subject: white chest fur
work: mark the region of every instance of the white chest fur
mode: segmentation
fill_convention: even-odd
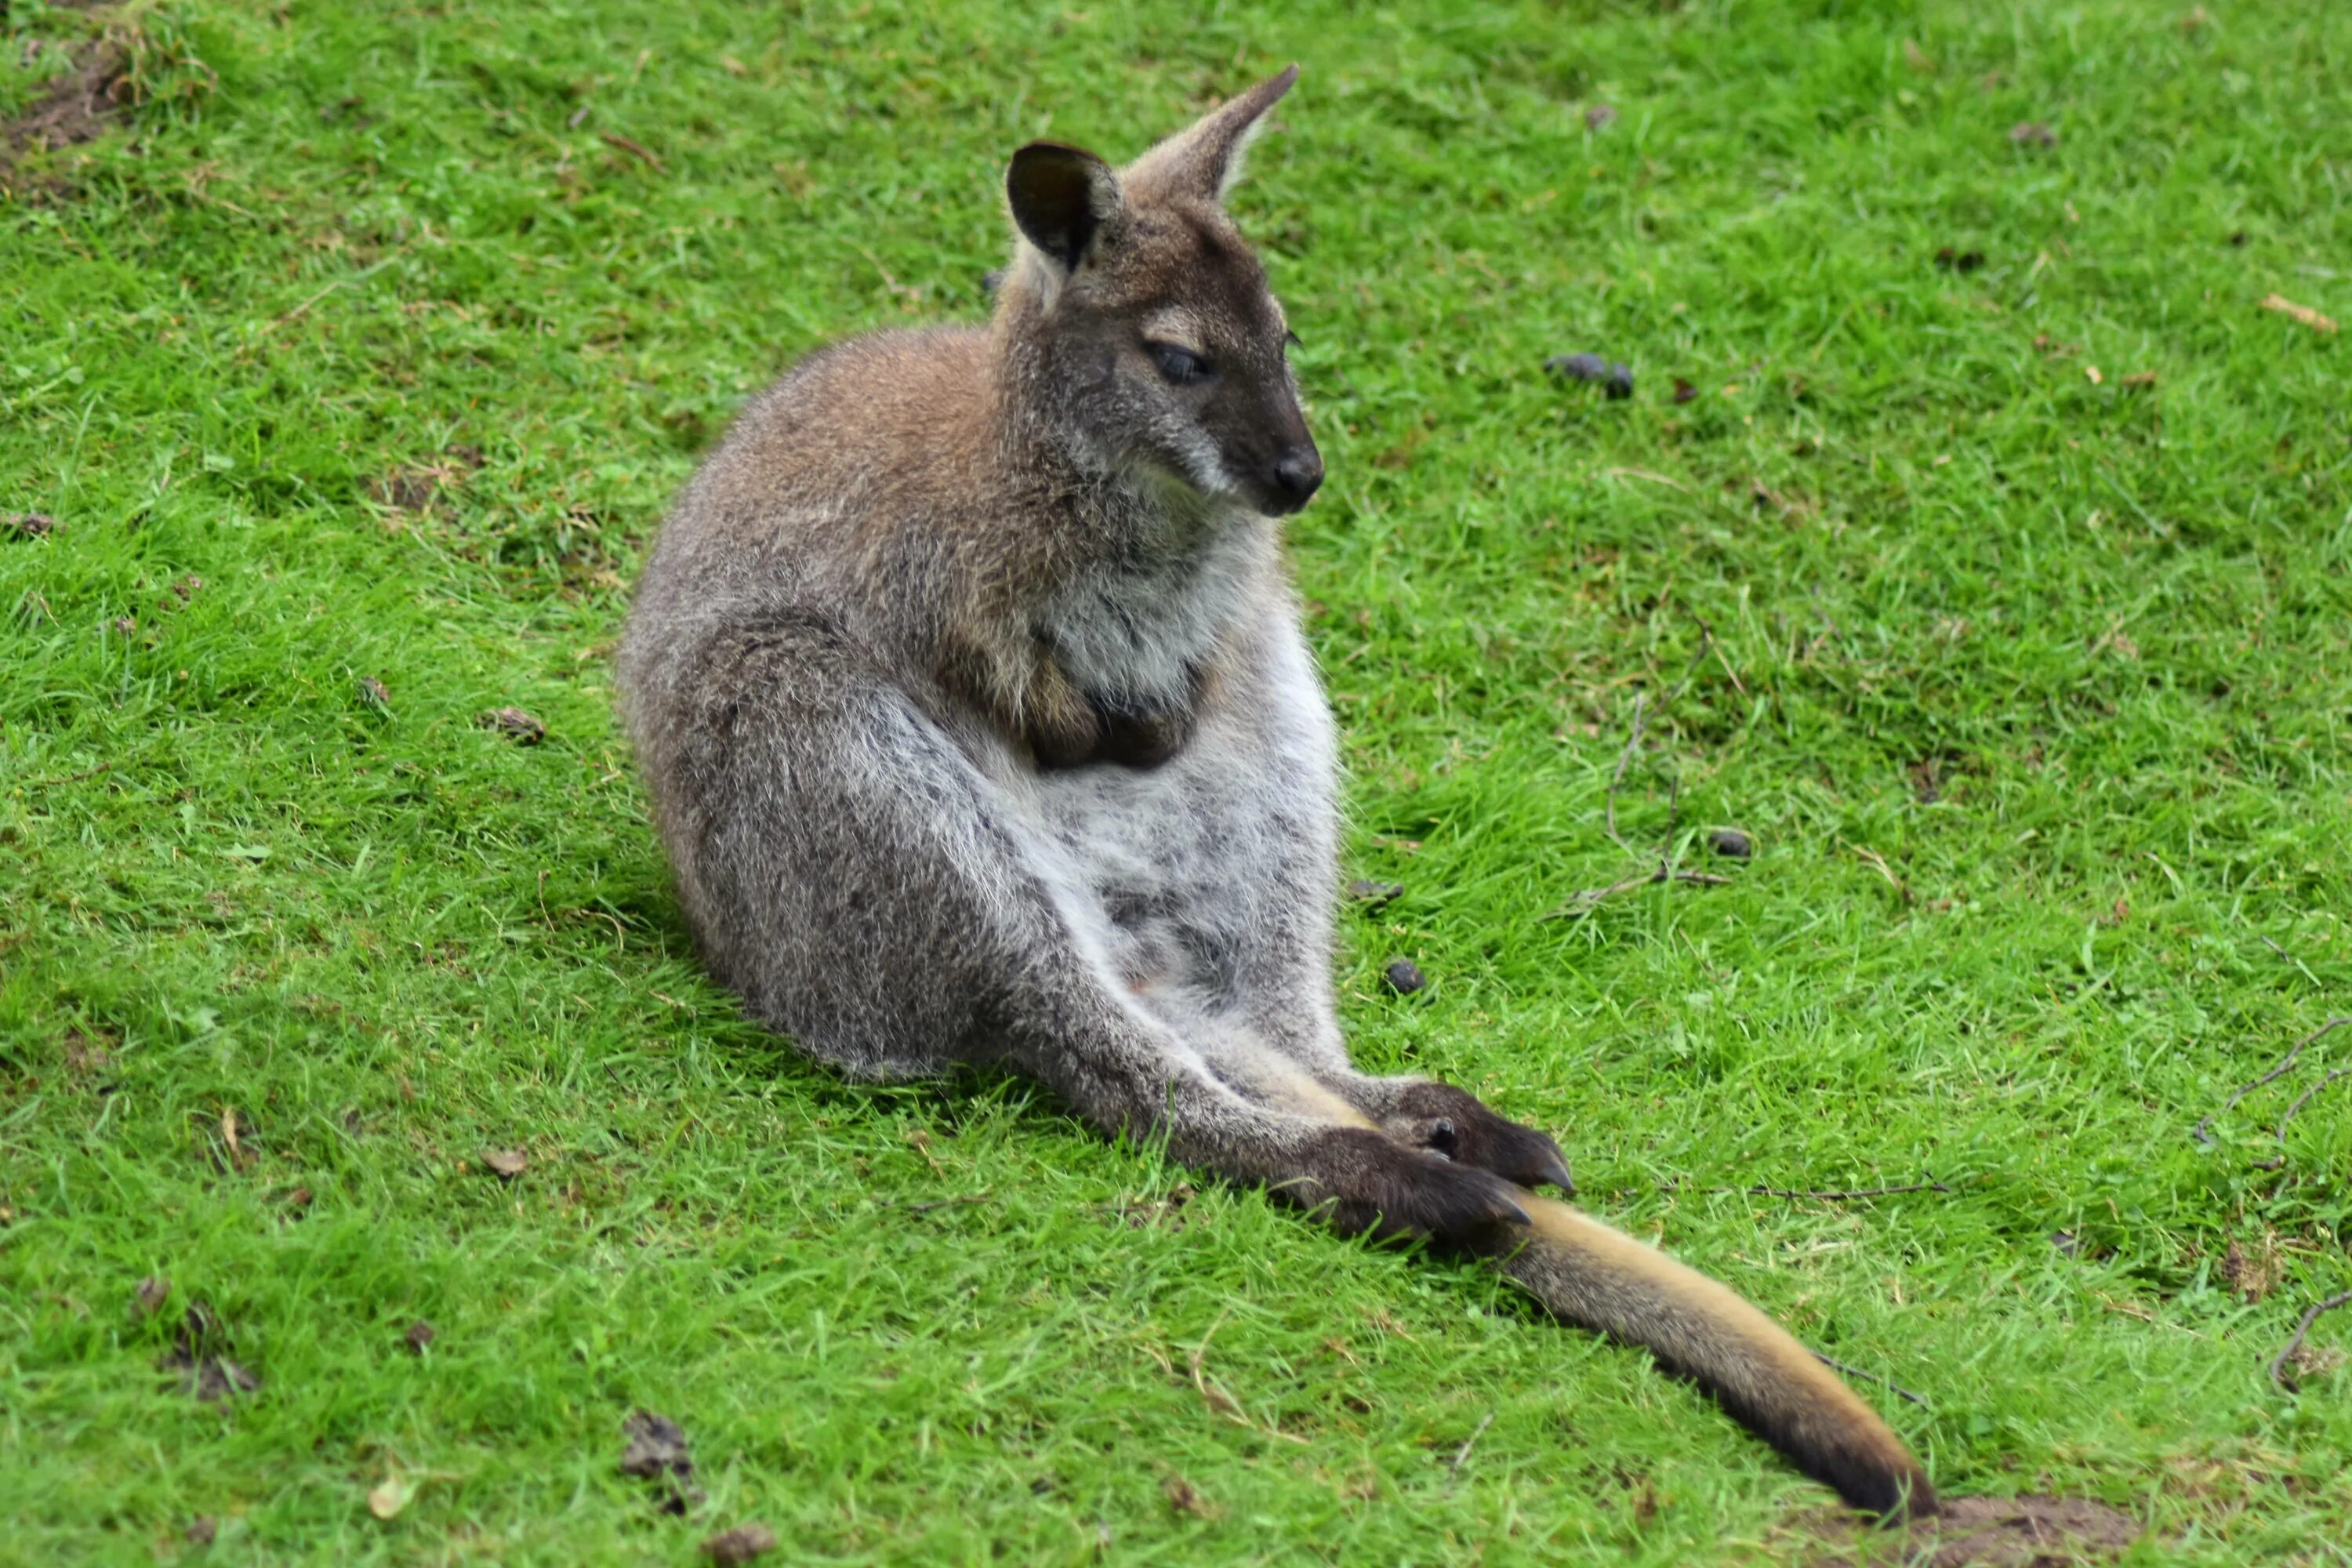
[[[1066,583],[1047,604],[1037,627],[1072,679],[1088,694],[1156,707],[1187,700],[1193,677],[1275,566],[1271,524],[1249,513],[1234,513],[1142,540],[1106,555]]]

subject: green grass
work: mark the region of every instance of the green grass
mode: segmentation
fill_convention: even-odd
[[[866,326],[979,317],[1009,150],[1045,133],[1124,155],[1292,57],[1307,70],[1236,202],[1288,306],[1332,479],[1294,540],[1352,772],[1349,874],[1403,880],[1402,901],[1346,923],[1343,1006],[1365,1063],[1446,1074],[1563,1136],[1592,1209],[1734,1284],[1831,1353],[1922,1396],[1862,1384],[1954,1492],[2066,1491],[2146,1516],[2139,1562],[2347,1561],[2352,1372],[2315,1373],[2292,1400],[2263,1372],[2306,1302],[2348,1285],[2352,1083],[2276,1119],[2352,1047],[2343,1030],[2191,1140],[2196,1122],[2352,997],[2352,344],[2257,306],[2269,292],[2352,320],[2352,7],[2282,0],[2017,5],[1819,0],[1341,8],[800,5],[163,1],[108,17],[19,0],[0,27],[0,115],[27,105],[73,40],[135,36],[139,104],[99,143],[20,161],[0,216],[0,510],[54,514],[47,539],[0,539],[0,1510],[9,1562],[170,1561],[191,1518],[215,1517],[225,1562],[685,1562],[712,1528],[758,1519],[816,1562],[1797,1563],[1818,1490],[1639,1355],[1537,1322],[1486,1276],[1340,1242],[1227,1189],[1140,1225],[1186,1178],[1147,1150],[1104,1146],[1016,1083],[853,1089],[805,1066],[696,975],[614,721],[606,655],[663,505],[746,395],[809,347]],[[1647,863],[1608,841],[1603,805],[1638,696],[1649,716],[1617,813],[1637,847],[1736,823],[1759,845],[1729,886],[1638,889],[1572,920],[1559,906]],[[710,1504],[681,1521],[616,1469],[623,1416],[644,1405],[685,1425]],[[199,1297],[264,1386],[219,1411],[181,1394],[154,1364]],[[1588,348],[1635,364],[1630,402],[1549,382],[1545,356]],[[1912,1183],[1952,1190],[1835,1204],[1745,1194]],[[536,748],[475,725],[506,703],[547,721]],[[2223,1273],[2232,1241],[2276,1286],[2249,1303]],[[1411,1000],[1378,984],[1395,952],[1433,976]],[[393,1472],[415,1492],[388,1523],[363,1499]],[[131,1310],[147,1275],[173,1286],[157,1318]],[[2352,1310],[2316,1326],[2320,1350],[2352,1346]]]

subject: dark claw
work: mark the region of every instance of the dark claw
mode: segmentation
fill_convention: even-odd
[[[1564,1159],[1555,1152],[1543,1157],[1535,1174],[1537,1183],[1551,1184],[1567,1196],[1575,1196],[1576,1189],[1570,1169]]]
[[[1328,1222],[1346,1234],[1369,1233],[1385,1238],[1413,1237],[1450,1243],[1471,1241],[1486,1235],[1497,1225],[1531,1223],[1510,1184],[1478,1166],[1451,1163],[1433,1151],[1410,1147],[1376,1130],[1331,1128],[1305,1159],[1299,1180],[1276,1184],[1276,1190],[1291,1202],[1325,1212]]]

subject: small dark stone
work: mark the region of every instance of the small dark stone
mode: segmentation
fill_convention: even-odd
[[[1399,994],[1410,994],[1424,988],[1427,983],[1423,972],[1410,960],[1398,956],[1389,961],[1384,969],[1384,976],[1391,988]]]
[[[1715,853],[1732,858],[1746,859],[1752,855],[1752,843],[1748,834],[1729,827],[1711,830],[1708,836],[1709,846]]]
[[[1590,383],[1605,381],[1610,373],[1610,364],[1601,356],[1588,353],[1578,353],[1550,357],[1545,361],[1545,368],[1556,376],[1570,380]]]
[[[1606,129],[1618,119],[1618,111],[1612,106],[1605,104],[1594,104],[1586,110],[1583,116],[1584,124],[1589,131],[1596,132]]]
[[[436,1330],[430,1322],[420,1319],[412,1323],[404,1335],[404,1341],[409,1350],[414,1353],[421,1355],[436,1337]]]
[[[1406,889],[1400,883],[1359,879],[1350,881],[1345,889],[1348,899],[1372,910],[1377,910],[1403,895]]]
[[[1634,391],[1634,376],[1629,365],[1619,361],[1609,367],[1603,384],[1607,396],[1613,400],[1630,398]]]

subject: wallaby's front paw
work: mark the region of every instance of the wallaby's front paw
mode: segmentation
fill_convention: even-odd
[[[1337,1127],[1317,1135],[1301,1176],[1276,1188],[1288,1200],[1322,1214],[1342,1233],[1463,1241],[1491,1232],[1496,1226],[1527,1224],[1529,1218],[1505,1181],[1484,1170],[1402,1144],[1382,1132],[1366,1128]]]
[[[1569,1166],[1558,1143],[1550,1136],[1504,1118],[1465,1091],[1442,1082],[1413,1084],[1400,1098],[1390,1129],[1403,1141],[1460,1163],[1489,1171],[1526,1188],[1549,1184],[1571,1196],[1575,1190]]]

